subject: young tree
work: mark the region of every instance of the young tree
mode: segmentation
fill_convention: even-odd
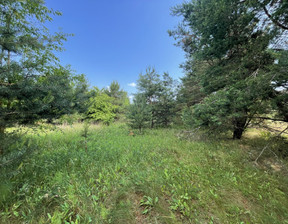
[[[206,0],[196,0],[190,2],[184,3],[174,9],[174,14],[183,16],[183,25],[179,26],[177,30],[170,32],[176,39],[180,39],[178,43],[184,50],[187,54],[187,61],[186,66],[188,75],[184,83],[184,88],[187,84],[187,80],[191,80],[195,85],[194,89],[198,91],[199,98],[190,105],[195,105],[184,111],[185,120],[193,127],[198,126],[203,126],[215,130],[233,130],[233,138],[240,139],[245,129],[248,125],[252,118],[267,113],[272,96],[277,94],[275,88],[271,83],[278,83],[283,75],[280,68],[275,62],[277,55],[269,47],[272,42],[278,37],[279,30],[274,27],[262,29],[259,24],[260,20],[257,10],[253,10],[250,4],[233,0],[226,1]],[[201,66],[200,73],[198,67]]]
[[[161,80],[160,75],[156,73],[155,69],[150,67],[146,69],[146,74],[142,75],[141,73],[137,82],[137,86],[139,91],[141,95],[146,98],[146,102],[150,105],[151,109],[150,110],[151,113],[150,128],[152,128],[156,125],[161,126],[168,126],[172,119],[174,114],[175,96],[175,81],[165,72]]]
[[[84,74],[80,74],[82,75],[77,75],[73,77],[72,83],[73,89],[73,100],[72,98],[73,106],[73,112],[75,113],[84,114],[87,112],[89,105],[89,100],[91,96],[90,92],[89,91],[89,85],[87,80]]]
[[[137,81],[137,87],[140,93],[146,98],[146,102],[151,106],[151,114],[150,119],[151,117],[150,124],[150,128],[153,128],[155,124],[155,115],[156,113],[154,105],[157,103],[160,91],[160,75],[156,73],[155,69],[150,67],[147,67],[145,75],[141,74],[139,75],[139,79]]]
[[[53,119],[56,119],[65,114],[73,113],[74,106],[73,101],[74,94],[73,87],[73,81],[76,77],[71,72],[69,68],[65,68],[61,66],[56,67],[52,67],[48,73],[44,75],[38,76],[38,88],[34,85],[35,90],[34,91],[35,97],[32,102],[27,97],[26,92],[23,93],[18,96],[18,100],[21,100],[24,95],[24,102],[27,98],[27,104],[23,106],[27,107],[27,114],[23,113],[19,116],[19,114],[17,115],[18,119],[23,115],[24,115],[23,120],[20,122],[30,123],[38,119],[47,119],[48,123],[52,123]],[[27,88],[31,88],[31,86]],[[25,87],[21,90],[25,89]],[[15,121],[15,119],[12,120]]]
[[[158,126],[167,127],[169,126],[172,121],[174,117],[176,112],[175,110],[176,100],[175,101],[176,93],[176,82],[170,77],[168,73],[164,73],[161,80],[160,81],[160,91],[159,93],[157,102],[154,106],[155,114],[155,122]]]
[[[113,104],[117,106],[116,115],[116,119],[120,119],[120,117],[124,115],[130,102],[129,101],[128,95],[126,91],[125,91],[120,88],[120,84],[116,81],[113,81],[108,88],[104,90],[104,93],[113,98]]]
[[[150,120],[151,122],[151,107],[147,102],[147,101],[146,97],[142,94],[136,94],[134,97],[133,102],[129,107],[129,109],[127,113],[127,117],[129,120],[129,125],[133,128],[137,128],[141,134],[143,128],[147,127],[149,123]]]
[[[112,122],[114,121],[116,114],[117,106],[113,104],[113,98],[109,96],[103,91],[102,91],[95,87],[93,91],[92,96],[89,101],[89,105],[87,113],[87,117],[95,121],[100,121],[108,125]]]

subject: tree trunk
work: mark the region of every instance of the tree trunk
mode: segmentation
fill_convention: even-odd
[[[49,124],[53,124],[53,118],[49,117],[48,119],[47,117],[47,123]]]
[[[287,100],[286,102],[284,101],[278,101],[276,104],[280,113],[283,117],[286,122],[288,122],[288,108],[285,108],[285,103],[287,103]]]
[[[154,111],[152,111],[151,122],[150,128],[153,129],[154,127]]]
[[[7,64],[9,68],[10,66],[10,62],[11,64],[10,60],[11,62],[11,53],[8,49],[8,59]]]
[[[3,59],[3,49],[1,49],[1,53],[0,58],[1,56],[0,61],[0,65],[2,68],[3,61],[2,63]]]
[[[10,67],[11,53],[9,48],[8,51],[8,62],[7,60],[8,69]],[[8,20],[7,28],[8,32],[9,33],[10,33],[10,29],[11,15],[9,15]]]
[[[3,143],[2,145],[1,141],[4,140],[5,127],[4,126],[0,126],[0,154],[1,156],[4,152],[4,148],[2,147]]]
[[[235,119],[234,126],[233,139],[241,139],[243,132],[244,132],[247,120],[247,119],[246,115],[245,117],[237,118]]]

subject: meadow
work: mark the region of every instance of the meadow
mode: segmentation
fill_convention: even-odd
[[[1,161],[0,204],[0,223],[6,224],[13,223],[82,223],[204,223],[288,223],[288,182],[287,159],[281,157],[281,150],[287,150],[287,144],[271,137],[268,133],[252,130],[246,134],[242,140],[236,141],[223,137],[216,139],[187,134],[178,129],[160,129],[146,130],[141,134],[136,131],[132,133],[125,124],[115,124],[108,126],[92,125],[86,128],[81,124],[70,126],[62,126],[52,130],[31,130],[19,141],[15,140],[10,146],[11,153],[25,151],[30,154],[17,161],[13,161],[9,166],[9,158]],[[266,144],[270,144],[256,164],[255,160]]]

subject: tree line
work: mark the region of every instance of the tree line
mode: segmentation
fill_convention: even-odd
[[[27,0],[5,0],[0,2],[1,7],[0,20],[0,135],[4,134],[6,128],[19,124],[28,124],[44,118],[48,123],[70,114],[78,114],[80,120],[88,119],[109,124],[113,121],[126,118],[131,127],[141,130],[145,128],[166,127],[172,125],[184,125],[189,129],[199,128],[218,133],[232,131],[234,139],[240,139],[246,128],[252,123],[260,123],[265,120],[288,122],[288,53],[287,49],[288,11],[288,1],[222,0],[193,0],[174,7],[172,13],[182,18],[182,23],[169,33],[186,54],[186,60],[181,66],[185,74],[178,83],[167,73],[160,75],[154,68],[148,67],[145,74],[140,74],[137,83],[137,91],[130,105],[127,92],[122,89],[117,81],[113,81],[108,88],[100,89],[96,87],[90,89],[85,75],[75,75],[69,66],[63,67],[53,52],[62,50],[62,45],[68,35],[61,33],[51,34],[44,25],[46,21],[51,21],[52,17],[62,13],[47,8],[43,1]]]
[[[3,134],[5,129],[16,124],[27,124],[32,123],[40,119],[46,119],[49,123],[65,114],[78,113],[95,120],[102,120],[106,123],[111,122],[114,117],[116,118],[123,111],[122,107],[126,104],[128,100],[127,93],[122,90],[117,82],[112,82],[109,89],[100,90],[96,88],[90,89],[85,75],[76,75],[69,66],[62,66],[54,51],[62,51],[62,46],[68,35],[61,33],[56,33],[52,34],[44,25],[46,21],[51,21],[53,16],[61,15],[60,12],[49,9],[45,6],[44,1],[36,1],[6,0],[0,2],[1,9],[0,16],[0,116],[0,133]]]

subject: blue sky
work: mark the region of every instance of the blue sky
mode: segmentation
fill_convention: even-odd
[[[63,15],[59,17],[55,17],[52,23],[47,24],[51,31],[60,29],[66,33],[73,33],[74,37],[69,37],[67,42],[64,43],[65,51],[58,54],[63,65],[70,64],[77,74],[85,74],[87,77],[91,86],[96,86],[100,88],[108,86],[113,80],[117,80],[122,88],[130,94],[136,91],[135,87],[129,86],[128,84],[135,83],[140,73],[144,73],[147,66],[153,66],[161,74],[168,72],[172,77],[177,78],[183,76],[182,70],[179,66],[184,60],[184,54],[181,49],[173,45],[176,42],[168,35],[167,30],[172,29],[180,22],[180,18],[174,17],[170,15],[170,8],[183,2],[182,0],[81,0],[46,0],[46,5],[50,8],[61,11]]]

